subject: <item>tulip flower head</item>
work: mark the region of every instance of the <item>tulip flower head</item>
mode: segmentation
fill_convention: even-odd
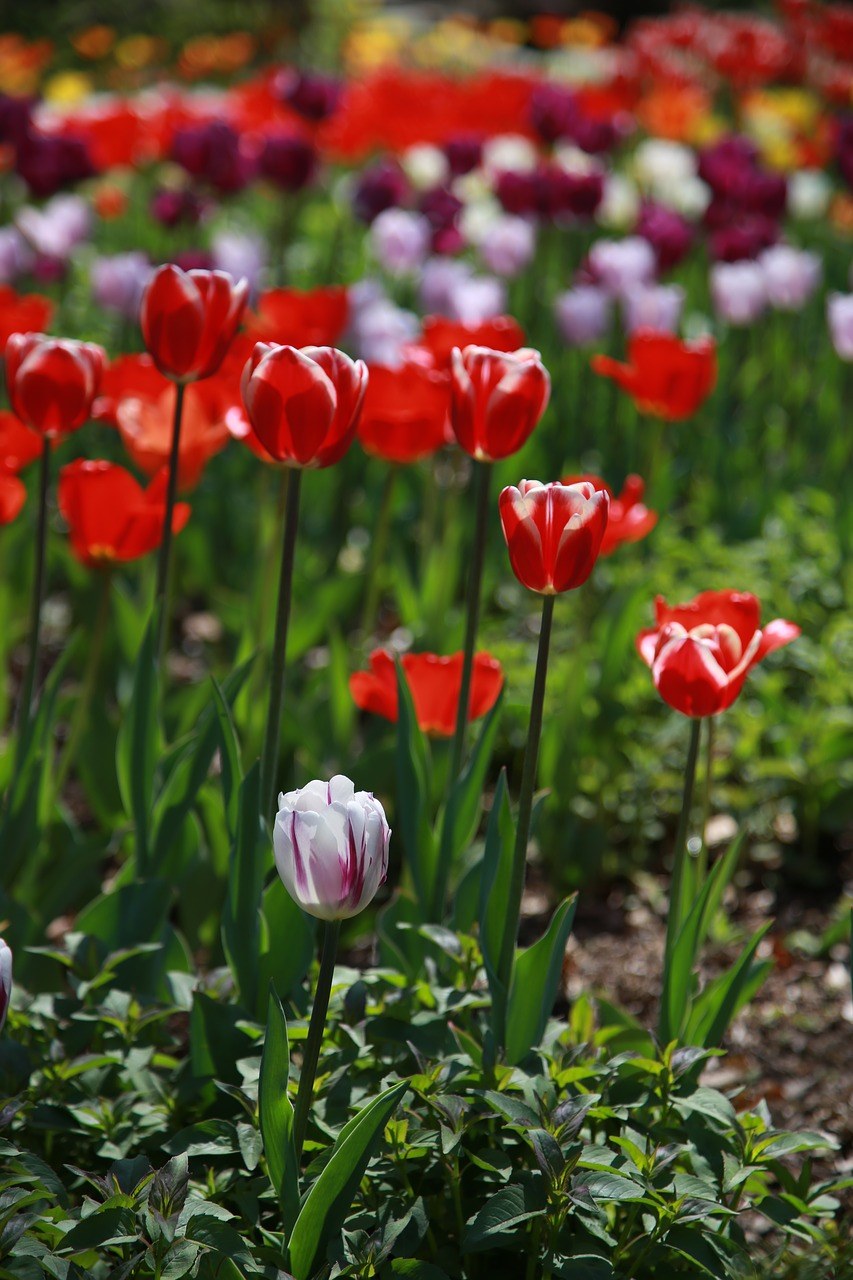
[[[387,876],[390,830],[382,805],[371,793],[355,791],[353,782],[338,774],[328,782],[316,780],[297,790],[280,795],[273,836],[276,867],[288,893],[303,910],[324,921],[351,918],[368,905]]]
[[[459,652],[447,657],[429,653],[407,653],[399,660],[412,697],[416,719],[422,732],[441,737],[451,737],[455,730],[461,689],[463,654]],[[370,670],[353,673],[350,679],[350,690],[357,707],[395,723],[398,718],[398,695],[396,666],[392,653],[378,648],[370,654]],[[487,652],[474,654],[468,721],[476,720],[489,712],[499,697],[504,678],[501,664]]]
[[[779,618],[760,628],[760,601],[750,593],[705,591],[683,606],[668,606],[661,596],[656,599],[656,626],[639,633],[636,644],[640,655],[651,669],[655,686],[667,704],[686,716],[697,717],[717,714],[730,706],[739,695],[749,671],[772,651],[791,642],[800,635],[800,627]]]
[[[717,375],[716,347],[713,339],[707,337],[685,342],[669,334],[643,329],[633,333],[629,341],[627,364],[605,355],[594,355],[591,365],[595,372],[611,379],[630,395],[638,410],[666,420],[679,421],[690,417],[698,410],[713,390]]]
[[[562,483],[567,485],[585,482],[592,484],[595,490],[607,492],[610,498],[609,514],[599,554],[603,557],[611,555],[621,545],[642,540],[657,525],[658,513],[647,508],[642,501],[645,490],[645,483],[639,475],[632,474],[626,477],[622,490],[617,496],[600,477],[593,475],[576,476],[564,478]]]
[[[146,489],[142,488],[133,476],[122,467],[104,460],[77,459],[60,471],[58,494],[60,512],[68,525],[71,547],[76,557],[89,568],[107,567],[118,562],[133,561],[157,549],[161,544],[166,508],[166,472],[162,470]],[[186,503],[176,503],[171,527],[176,534],[184,527],[191,511]]]
[[[337,462],[347,450],[355,434],[368,380],[367,366],[361,361],[354,361],[336,348],[277,346],[258,342],[243,371],[242,384],[243,402],[253,430],[263,446],[272,457],[288,466],[322,468]]]
[[[173,264],[166,264],[155,272],[144,291],[140,311],[140,321],[144,342],[158,369],[167,377],[176,382],[189,382],[208,377],[219,369],[242,318],[248,294],[248,281],[242,280],[235,285],[231,277],[220,271],[196,270],[185,272]]]
[[[0,527],[10,524],[17,518],[23,508],[26,498],[26,487],[19,477],[12,472],[0,469]]]
[[[52,438],[62,437],[79,428],[90,416],[106,360],[105,351],[97,345],[69,339],[51,338],[38,333],[11,334],[7,343],[5,355],[7,389],[12,409],[20,420],[43,435]]]
[[[358,437],[365,451],[395,463],[410,463],[433,454],[447,442],[449,430],[450,387],[448,374],[409,358],[397,367],[369,365],[369,377],[358,429]]]
[[[0,283],[0,358],[11,334],[16,332],[23,333],[40,331],[49,325],[54,311],[54,304],[48,298],[38,294],[19,294],[10,286]]]
[[[853,361],[853,294],[830,293],[827,298],[826,309],[830,335],[836,353],[842,360]]]
[[[451,360],[451,383],[452,393],[451,424],[458,443],[468,454],[481,461],[492,461],[513,455],[526,442],[545,410],[550,395],[550,378],[537,351],[525,348],[506,353],[479,346],[466,346],[463,351],[455,347]]]
[[[504,488],[499,499],[499,513],[513,571],[520,582],[529,589],[545,595],[557,594],[581,586],[588,578],[599,554],[607,524],[610,499],[607,491],[595,489],[594,484],[583,482],[568,485],[522,480],[519,486]]]
[[[12,951],[4,940],[0,938],[0,1031],[2,1031],[8,1011],[12,990]]]

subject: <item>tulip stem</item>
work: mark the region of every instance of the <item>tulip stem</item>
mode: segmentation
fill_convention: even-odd
[[[381,583],[380,577],[387,548],[394,494],[399,467],[395,464],[389,464],[383,483],[378,511],[372,537],[367,568],[365,588],[365,599],[361,622],[361,630],[365,637],[370,636],[376,620],[379,602]]]
[[[467,610],[462,672],[455,730],[448,784],[451,788],[460,774],[464,754],[466,729],[468,717],[474,657],[479,621],[481,589],[487,534],[492,462],[474,461],[475,510],[475,523],[467,597]]]
[[[713,782],[715,723],[713,715],[707,717],[704,790],[702,805],[701,843],[696,866],[697,886],[700,890],[707,874],[708,860],[708,851],[706,833],[710,816]]]
[[[505,931],[498,961],[498,977],[506,1001],[509,995],[512,975],[513,961],[525,881],[527,851],[529,839],[541,733],[554,607],[556,595],[543,595],[541,623],[527,738],[520,791],[515,843],[507,913],[515,928]],[[499,1045],[503,1045],[505,1034],[505,1005],[500,1009],[496,1023],[496,1037]]]
[[[320,1054],[336,960],[341,920],[322,921],[322,939],[320,968],[303,1058],[295,1107],[294,1124],[294,1140],[297,1162],[301,1157],[313,1095],[315,1078]]]
[[[664,965],[667,972],[674,946],[682,925],[684,905],[687,852],[687,839],[700,743],[702,717],[696,717],[691,720],[690,737],[684,777],[682,806],[675,841],[673,870],[667,924]]]
[[[267,817],[274,810],[280,739],[280,729],[284,697],[287,638],[292,592],[294,558],[298,527],[300,490],[302,472],[300,468],[291,468],[288,473],[282,552],[270,678],[270,689],[265,732],[261,760],[261,795]]]
[[[54,786],[55,794],[59,797],[71,766],[75,759],[87,722],[97,682],[109,618],[112,574],[108,567],[100,576],[96,613],[91,634],[91,641],[80,693],[77,700],[65,748],[57,766]]]
[[[173,520],[176,499],[179,467],[180,436],[182,420],[185,384],[177,381],[170,451],[166,505],[162,538],[158,557],[157,578],[155,603],[160,606],[158,643],[157,650],[162,662],[168,638],[169,625],[167,596],[170,570]]]
[[[45,582],[49,478],[50,474],[50,441],[46,435],[43,440],[39,474],[37,529],[33,586],[32,590],[28,661],[19,705],[18,736],[16,759],[16,770],[21,764],[28,740],[40,652],[40,631]]]

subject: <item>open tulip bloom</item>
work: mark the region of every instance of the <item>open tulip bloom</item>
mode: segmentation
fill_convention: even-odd
[[[629,338],[627,363],[623,363],[605,355],[595,355],[591,361],[594,372],[611,379],[631,396],[638,410],[664,420],[679,421],[693,416],[713,390],[717,375],[716,346],[712,338],[701,338],[690,342],[682,341],[671,334],[639,328]]]
[[[463,663],[463,652],[446,657],[430,653],[407,653],[399,660],[411,695],[417,722],[422,732],[440,737],[452,737],[458,717]],[[392,654],[381,648],[370,653],[370,670],[354,673],[350,678],[350,690],[357,707],[396,723],[399,710],[396,666]],[[486,715],[496,703],[504,683],[502,665],[489,654],[480,652],[474,658],[467,719],[471,721]]]
[[[642,500],[645,492],[645,481],[638,475],[631,474],[625,478],[622,490],[617,496],[599,476],[589,475],[564,478],[562,483],[568,485],[584,482],[592,484],[595,489],[605,491],[611,496],[607,523],[600,550],[601,557],[611,556],[621,545],[639,541],[645,538],[658,523],[658,513],[647,508]]]
[[[88,567],[101,568],[137,559],[157,549],[162,540],[166,503],[167,475],[163,469],[145,490],[125,468],[107,461],[78,459],[64,467],[60,473],[58,489],[59,509],[68,526],[71,547],[78,559]],[[191,512],[187,503],[177,503],[172,513],[172,529],[176,534],[184,527]]]

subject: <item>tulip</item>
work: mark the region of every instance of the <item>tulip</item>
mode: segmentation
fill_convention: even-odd
[[[799,637],[800,627],[778,618],[761,629],[759,600],[750,593],[706,591],[684,605],[670,607],[660,596],[656,601],[656,626],[639,633],[636,645],[643,659],[651,669],[655,686],[667,704],[688,717],[714,716],[729,707],[737,698],[751,669],[772,651]]]
[[[622,295],[630,286],[651,283],[655,278],[657,266],[655,253],[649,241],[638,236],[631,236],[619,241],[601,240],[595,243],[590,250],[588,260],[594,280],[614,296]]]
[[[607,524],[610,499],[607,491],[597,490],[588,482],[567,485],[523,480],[518,488],[508,487],[502,491],[499,501],[500,517],[513,571],[520,582],[529,589],[545,595],[554,595],[580,586],[587,580],[598,557]]]
[[[347,325],[349,311],[348,290],[341,286],[325,286],[305,291],[286,288],[270,289],[261,294],[256,309],[247,315],[247,330],[258,341],[299,346],[332,346],[338,341]]]
[[[273,835],[275,865],[288,893],[301,908],[322,921],[322,946],[320,970],[305,1047],[294,1116],[294,1139],[297,1161],[302,1151],[333,976],[341,921],[357,914],[371,902],[387,875],[390,831],[382,804],[369,792],[356,792],[350,779],[338,774],[328,782],[313,781],[303,788],[279,796]]]
[[[768,301],[777,309],[787,311],[800,311],[818,287],[822,274],[822,263],[817,254],[785,245],[775,245],[764,250],[759,257],[758,261],[763,273]]]
[[[758,263],[743,260],[734,262],[717,262],[711,266],[710,287],[713,304],[718,316],[731,326],[742,327],[754,323],[766,309],[767,295],[764,273]]]
[[[447,657],[429,653],[403,655],[400,662],[413,702],[416,719],[423,733],[448,738],[454,734],[459,708],[464,655],[462,651]],[[393,656],[387,650],[377,649],[370,654],[370,670],[354,673],[350,679],[350,690],[354,701],[359,708],[396,723],[398,716],[397,672]],[[496,703],[503,685],[503,673],[500,663],[486,652],[479,652],[474,656],[467,720],[473,721],[487,714]]]
[[[454,349],[451,359],[452,406],[451,421],[456,440],[464,450],[479,461],[491,462],[510,456],[521,448],[540,419],[547,405],[550,392],[550,379],[537,351],[525,348],[506,353],[480,346],[468,346]]]
[[[557,327],[564,342],[571,347],[582,346],[601,341],[606,335],[610,327],[612,311],[612,301],[610,295],[601,287],[584,285],[573,288],[558,295],[554,302],[554,313]]]
[[[415,273],[422,265],[429,251],[432,233],[428,219],[420,214],[396,208],[389,208],[378,215],[371,225],[369,238],[373,254],[383,269],[393,276],[406,276]]]
[[[423,323],[423,333],[420,342],[431,354],[437,367],[449,369],[455,347],[461,350],[471,345],[477,346],[504,353],[514,352],[524,347],[525,338],[524,333],[517,321],[509,316],[495,316],[480,322],[469,324],[439,316],[427,316]]]
[[[12,994],[12,951],[6,942],[0,937],[0,1033],[5,1023]]]
[[[598,491],[604,491],[610,496],[610,502],[607,522],[599,553],[601,557],[610,556],[620,545],[641,541],[658,523],[658,513],[648,509],[642,501],[646,484],[640,476],[632,474],[626,477],[622,490],[617,497],[600,477],[593,475],[585,475],[565,478],[560,482],[566,486],[583,482],[589,483]]]
[[[26,487],[16,474],[4,469],[0,469],[0,526],[4,526],[13,522],[21,512],[26,499]]]
[[[678,328],[685,299],[685,290],[679,285],[654,285],[631,286],[622,297],[622,311],[625,330],[629,336],[640,329],[650,329],[660,333],[674,333]]]
[[[396,368],[371,365],[358,428],[358,438],[365,451],[393,463],[408,464],[433,454],[447,442],[450,401],[450,380],[447,374],[409,357]]]
[[[282,190],[288,192],[298,192],[307,186],[315,176],[318,163],[317,151],[311,142],[297,134],[275,133],[266,138],[259,160],[260,174]]]
[[[36,431],[24,424],[12,412],[0,410],[0,469],[16,474],[35,461],[41,456],[43,445],[43,437]]]
[[[236,332],[246,304],[248,284],[244,279],[235,285],[231,277],[223,272],[194,270],[185,272],[171,263],[156,270],[145,290],[141,305],[140,320],[144,342],[156,365],[165,376],[178,383],[184,383],[208,377],[218,370]]]
[[[837,355],[844,361],[853,361],[853,294],[831,293],[827,299],[826,309],[831,339]]]
[[[497,275],[506,278],[513,278],[530,265],[536,251],[536,231],[534,225],[525,218],[506,215],[495,220],[481,237],[478,244],[479,253],[486,266]]]
[[[647,203],[642,208],[634,233],[649,242],[655,252],[658,269],[667,270],[675,266],[685,258],[690,250],[694,239],[693,230],[689,222],[674,210],[658,205]]]
[[[271,456],[289,467],[269,703],[261,762],[261,786],[263,799],[271,808],[274,796],[284,692],[285,658],[290,611],[302,468],[324,468],[342,458],[355,435],[368,378],[366,365],[331,347],[307,347],[302,349],[258,343],[243,372],[242,394],[247,416],[258,439]]]
[[[630,337],[628,348],[628,363],[621,363],[605,355],[594,356],[591,365],[596,373],[612,379],[630,395],[638,409],[662,419],[674,421],[686,419],[696,412],[711,392],[716,382],[717,370],[715,342],[710,338],[701,338],[691,342],[683,342],[671,335],[640,329]]]
[[[135,320],[139,313],[142,296],[154,270],[146,255],[138,251],[132,251],[96,259],[92,264],[90,271],[93,298],[98,307],[114,311],[127,320]]]
[[[101,347],[75,340],[52,338],[36,333],[15,333],[8,338],[5,355],[7,388],[12,409],[22,421],[49,439],[64,436],[79,428],[89,418],[105,364],[105,353]]]
[[[59,478],[58,493],[59,510],[68,525],[72,550],[81,563],[93,568],[108,567],[116,563],[135,560],[155,550],[161,543],[165,511],[167,478],[164,469],[145,490],[127,470],[108,461],[79,459],[62,468]],[[184,503],[177,503],[172,514],[172,531],[178,533],[187,522],[191,509]]]
[[[168,386],[156,399],[132,396],[121,399],[115,407],[115,418],[123,443],[134,463],[150,477],[169,465],[170,459],[176,389]],[[224,416],[218,410],[215,397],[195,393],[196,387],[186,388],[177,464],[177,490],[186,491],[196,486],[209,459],[224,448],[229,438],[229,430]]]

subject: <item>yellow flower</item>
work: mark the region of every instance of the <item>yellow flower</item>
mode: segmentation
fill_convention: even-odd
[[[75,105],[83,101],[92,92],[93,86],[90,76],[79,72],[68,71],[58,73],[48,79],[44,86],[44,97],[47,102],[62,105]]]

